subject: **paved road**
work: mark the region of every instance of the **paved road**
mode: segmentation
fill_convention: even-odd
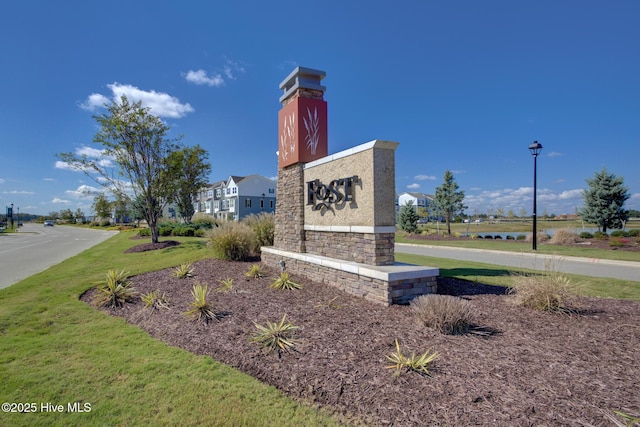
[[[41,224],[27,224],[20,228],[20,233],[0,233],[0,289],[7,287],[34,274],[38,273],[103,241],[118,233],[113,231],[97,230],[64,226],[45,227]]]
[[[395,252],[453,259],[537,270],[545,270],[545,263],[550,263],[552,270],[572,274],[599,277],[606,277],[632,281],[640,281],[640,262],[634,262],[575,257],[562,257],[550,255],[506,252],[502,251],[483,250],[426,245],[406,244],[396,243]]]

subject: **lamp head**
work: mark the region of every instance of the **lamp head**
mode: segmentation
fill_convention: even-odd
[[[543,147],[538,141],[535,141],[528,147],[531,153],[536,158],[541,151]]]

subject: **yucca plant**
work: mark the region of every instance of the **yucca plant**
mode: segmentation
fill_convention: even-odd
[[[126,303],[132,301],[136,294],[135,289],[131,287],[128,278],[129,273],[123,270],[119,271],[114,270],[110,270],[106,273],[105,281],[97,286],[97,293],[93,301],[99,306],[104,307],[120,307]]]
[[[264,272],[261,265],[259,264],[253,264],[245,274],[246,277],[253,278],[260,278],[264,276]]]
[[[429,369],[432,367],[433,363],[439,356],[436,352],[430,354],[428,350],[423,355],[416,355],[413,352],[410,357],[404,355],[401,350],[397,338],[395,341],[396,352],[386,357],[392,364],[386,367],[389,369],[396,369],[394,375],[399,375],[403,370],[408,372],[413,371],[423,375],[431,376]]]
[[[194,270],[192,266],[192,264],[187,262],[180,265],[174,268],[173,271],[172,275],[175,277],[180,278],[185,278],[192,277],[193,275]]]
[[[232,278],[228,278],[219,281],[220,285],[217,289],[218,292],[225,293],[229,292],[233,287],[233,280]]]
[[[283,289],[288,290],[301,289],[302,287],[300,284],[293,282],[290,278],[289,274],[283,271],[280,275],[270,286],[275,289]]]
[[[169,307],[169,302],[164,292],[161,295],[159,289],[154,291],[150,292],[141,296],[141,299],[144,304],[144,308],[159,309],[163,308],[166,309]]]
[[[279,322],[275,323],[267,321],[265,327],[255,322],[254,323],[257,330],[251,340],[255,342],[271,351],[277,351],[280,358],[282,351],[292,350],[298,342],[292,339],[291,338],[291,334],[296,330],[300,328],[286,321],[286,313]]]
[[[191,293],[194,299],[190,304],[190,309],[185,314],[192,317],[197,321],[203,321],[208,324],[212,320],[217,320],[218,318],[214,311],[214,310],[207,300],[209,294],[208,285],[202,285],[198,283],[193,286]]]

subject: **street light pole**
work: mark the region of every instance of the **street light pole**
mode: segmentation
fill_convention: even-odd
[[[532,249],[537,251],[537,205],[536,201],[537,191],[537,157],[544,146],[535,141],[528,147],[530,151],[534,158],[534,173],[533,196],[533,216],[532,214],[533,224]]]

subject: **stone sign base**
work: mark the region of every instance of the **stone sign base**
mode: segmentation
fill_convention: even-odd
[[[398,263],[392,265],[380,266],[357,263],[313,254],[291,252],[271,247],[262,247],[261,261],[272,268],[280,268],[282,260],[285,265],[285,271],[300,275],[337,288],[357,296],[363,297],[368,300],[385,305],[398,304],[407,304],[410,300],[419,295],[436,293],[439,269]]]

